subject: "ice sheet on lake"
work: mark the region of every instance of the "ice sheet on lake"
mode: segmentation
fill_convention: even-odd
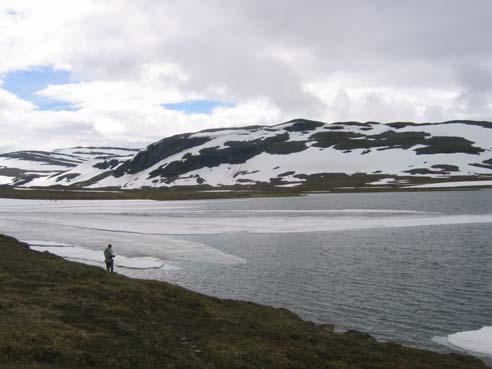
[[[224,212],[216,213],[212,212],[194,214],[193,212],[181,214],[162,214],[145,217],[128,215],[123,217],[114,217],[103,214],[93,214],[89,217],[83,214],[73,214],[69,216],[47,213],[40,220],[37,215],[23,214],[10,214],[8,219],[0,217],[1,222],[17,221],[29,224],[34,228],[61,227],[67,232],[81,232],[85,234],[95,231],[114,234],[103,237],[110,240],[117,234],[128,236],[158,236],[216,234],[236,232],[259,233],[291,233],[333,231],[356,230],[384,228],[483,223],[492,223],[492,214],[451,215],[431,214],[400,214],[396,213],[380,214],[376,212],[372,215],[341,212],[337,214],[315,212],[311,214],[294,211],[284,212],[253,212],[248,216],[234,212]],[[163,244],[168,243],[166,239]]]
[[[103,252],[84,248],[76,246],[60,246],[60,243],[53,243],[56,245],[48,246],[50,242],[44,242],[44,246],[36,246],[30,242],[26,242],[30,244],[30,248],[36,251],[44,252],[46,251],[70,260],[77,261],[94,265],[104,265],[104,259]],[[128,257],[117,254],[114,260],[115,266],[124,268],[135,269],[155,269],[176,270],[180,268],[165,263],[161,260],[153,257]]]
[[[190,209],[198,206],[198,201],[162,202],[147,200],[41,200],[19,199],[0,199],[0,205],[3,212],[14,212],[18,213],[22,212],[35,213],[41,212],[44,213],[48,212],[61,213],[94,213],[123,214],[129,212],[134,212],[150,214],[157,212],[181,209]]]
[[[116,252],[129,258],[151,256],[161,260],[184,262],[214,263],[229,265],[244,263],[244,259],[220,249],[223,245],[205,244],[195,238],[190,240],[190,235],[231,233],[239,232],[254,233],[290,233],[356,230],[383,228],[482,223],[492,223],[492,214],[453,215],[424,211],[400,209],[298,209],[239,209],[230,205],[234,200],[221,200],[227,202],[226,206],[217,206],[221,201],[214,200],[212,209],[211,201],[161,202],[145,200],[61,201],[0,199],[0,232],[22,239],[36,240],[36,246],[58,246],[75,245],[90,250],[100,250],[110,243],[116,246]]]
[[[470,352],[487,355],[492,357],[492,327],[484,327],[478,330],[472,331],[459,332],[448,336],[448,342],[452,345]]]
[[[112,243],[116,253],[122,257],[135,258],[142,258],[150,255],[160,260],[168,260],[172,262],[193,262],[232,265],[245,263],[246,260],[201,243],[162,235],[140,234],[99,230],[75,228],[51,224],[48,226],[44,224],[24,222],[20,229],[17,222],[5,221],[0,218],[1,232],[11,235],[20,239],[37,239],[33,242],[25,241],[30,244],[43,247],[48,246],[54,249],[65,249],[64,245],[73,245],[75,241],[78,246],[93,252],[101,259],[102,251],[106,244]],[[52,240],[39,241],[39,239],[48,237]],[[53,253],[60,255],[57,251],[53,249]],[[48,228],[50,235],[45,234]],[[60,252],[68,252],[63,250]]]
[[[440,344],[446,345],[453,348],[467,352],[471,354],[479,355],[488,357],[492,357],[492,326],[484,327],[478,330],[460,332],[452,334],[446,337],[435,337],[431,340]]]
[[[206,202],[192,201],[178,202],[132,201],[117,200],[113,201],[67,201],[61,202],[28,200],[0,200],[2,211],[0,218],[7,234],[9,229],[14,229],[14,236],[33,239],[45,239],[46,229],[58,239],[50,238],[49,241],[62,242],[95,248],[116,239],[125,247],[133,243],[133,247],[159,249],[167,256],[177,257],[184,256],[188,258],[195,252],[203,254],[208,261],[214,257],[223,261],[228,258],[223,252],[196,242],[180,240],[169,236],[176,235],[215,234],[235,232],[262,233],[286,233],[353,230],[376,228],[383,228],[482,223],[492,223],[492,214],[453,215],[414,210],[396,209],[252,209],[245,210],[207,209]],[[228,263],[245,262],[231,255]]]
[[[62,243],[50,241],[34,240],[21,240],[21,242],[24,242],[30,245],[30,247],[34,246],[47,247],[47,246],[52,247],[70,247],[74,246],[66,243]]]

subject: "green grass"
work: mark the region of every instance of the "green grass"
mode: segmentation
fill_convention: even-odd
[[[378,343],[368,335],[355,332],[347,334],[333,333],[331,326],[320,326],[304,321],[289,311],[250,303],[212,298],[163,282],[135,280],[120,275],[108,273],[99,268],[70,262],[49,254],[29,250],[10,237],[0,236],[0,369],[71,368],[198,368],[222,369],[247,368],[292,369],[296,368],[371,369],[445,369],[486,368],[479,360],[466,356],[454,354],[447,355],[404,347],[394,343]]]

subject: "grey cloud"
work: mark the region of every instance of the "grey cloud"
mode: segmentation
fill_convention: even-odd
[[[189,80],[176,82],[184,96],[197,95],[240,102],[266,96],[288,118],[301,117],[325,120],[442,120],[460,118],[491,119],[492,83],[492,45],[488,40],[492,2],[488,0],[463,1],[457,0],[396,1],[392,0],[312,0],[308,1],[220,0],[197,1],[187,0],[100,0],[94,4],[106,3],[95,12],[75,20],[58,33],[63,54],[57,62],[71,66],[74,80],[100,81],[140,80],[142,65],[149,63],[173,63],[189,76]],[[340,75],[350,78],[352,86],[333,86],[334,101],[326,101],[303,88],[306,83],[325,81]],[[85,142],[105,139],[100,133],[90,131],[93,125],[82,122],[81,126],[68,124],[58,135],[52,126],[46,129],[59,139],[74,131]],[[418,94],[423,88],[456,97],[440,97],[416,106],[408,91]],[[370,91],[362,97],[354,95],[349,89],[355,86]],[[112,112],[112,116],[124,122],[127,117]],[[216,91],[211,87],[224,87],[225,94]],[[281,49],[289,56],[274,55]],[[117,143],[130,144],[122,136]],[[388,91],[389,96],[381,96],[379,91]],[[165,121],[163,125],[176,123]]]
[[[88,42],[94,41],[95,49],[88,53],[84,48],[81,56],[75,51],[72,62],[85,74],[116,79],[135,76],[137,66],[155,59],[177,63],[192,76],[186,87],[191,91],[202,91],[212,84],[226,86],[231,98],[240,99],[266,95],[283,110],[293,114],[318,114],[321,108],[316,98],[304,92],[301,87],[306,80],[328,77],[337,72],[353,73],[363,78],[363,83],[398,88],[404,86],[443,88],[470,87],[458,83],[465,83],[454,66],[460,60],[467,59],[471,66],[492,57],[492,47],[487,39],[492,2],[481,0],[470,3],[457,0],[436,0],[407,2],[354,0],[342,2],[321,0],[301,1],[262,1],[258,0],[227,2],[219,0],[203,2],[167,1],[149,1],[127,3],[126,12],[113,14],[114,20],[107,14],[88,19]],[[265,56],[264,52],[277,46],[307,49],[314,57],[311,62],[286,64]]]
[[[456,103],[462,112],[472,118],[479,119],[483,119],[482,117],[490,118],[492,112],[491,108],[492,98],[492,68],[481,63],[474,63],[466,62],[457,66],[457,77],[463,90],[456,100]]]

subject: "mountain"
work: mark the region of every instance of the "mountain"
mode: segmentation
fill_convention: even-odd
[[[23,169],[5,161],[16,155],[16,160],[28,160],[34,166],[23,173],[22,179],[12,182],[17,186],[31,187],[56,185],[89,188],[128,188],[190,186],[206,185],[214,187],[241,186],[261,186],[325,188],[405,186],[436,182],[492,179],[492,123],[477,121],[453,121],[421,124],[401,122],[383,124],[375,122],[339,122],[330,124],[302,119],[297,119],[274,126],[257,126],[209,130],[172,136],[152,144],[137,153],[123,149],[110,149],[103,155],[93,153],[102,149],[82,149],[93,154],[83,157],[74,151],[57,150],[44,156],[35,152],[23,152],[0,155],[0,176]],[[51,170],[49,175],[39,173],[47,167]],[[29,175],[35,172],[37,177],[29,179]]]
[[[84,179],[83,173],[87,175],[88,179],[92,178],[102,172],[106,172],[107,167],[98,171],[98,166],[104,166],[104,164],[96,164],[110,162],[113,167],[130,159],[139,151],[135,149],[131,149],[107,147],[73,147],[75,148],[60,149],[49,152],[45,151],[23,151],[0,154],[0,185],[31,186],[41,186],[61,184],[64,185],[71,185],[70,180],[76,178],[78,183]],[[94,168],[88,174],[87,167]]]

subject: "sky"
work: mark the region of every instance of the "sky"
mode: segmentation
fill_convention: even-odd
[[[27,149],[45,150],[75,146],[118,146],[140,148],[169,135],[211,128],[263,124],[276,124],[299,117],[325,121],[400,121],[433,122],[457,119],[492,120],[492,44],[489,39],[492,0],[430,0],[401,1],[387,0],[294,0],[290,1],[274,0],[138,0],[0,0],[0,152]]]

